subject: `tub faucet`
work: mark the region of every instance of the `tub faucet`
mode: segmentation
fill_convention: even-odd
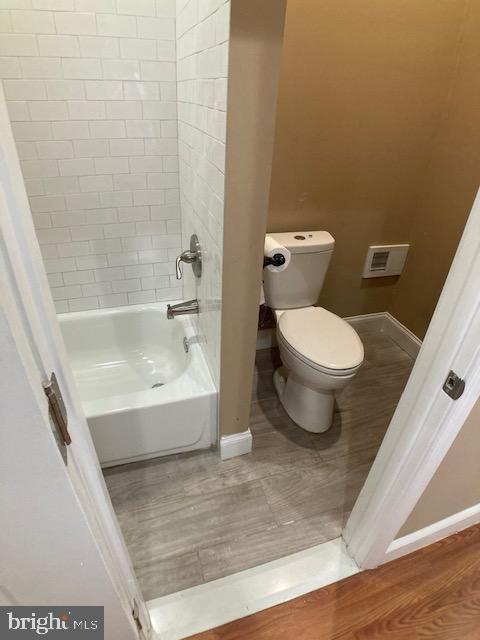
[[[190,240],[190,250],[183,251],[176,259],[176,277],[179,281],[183,276],[181,262],[191,264],[195,277],[200,278],[202,273],[202,251],[196,234],[192,234]]]
[[[167,304],[167,319],[174,319],[177,315],[198,314],[199,312],[199,307],[198,300],[194,299],[173,305]]]

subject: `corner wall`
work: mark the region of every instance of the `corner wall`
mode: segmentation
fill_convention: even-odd
[[[416,205],[429,159],[433,137],[441,121],[451,77],[455,67],[466,1],[440,2],[436,0],[393,0],[387,3],[348,1],[339,3],[310,0],[288,0],[283,62],[281,71],[268,225],[269,232],[319,228],[329,230],[337,242],[319,303],[340,316],[347,316],[388,310],[398,278],[361,279],[368,244],[408,242]]]
[[[405,269],[396,286],[388,311],[420,338],[423,339],[439,297],[480,184],[480,38],[480,7],[478,3],[469,2],[464,16],[456,58],[456,68],[451,84],[441,123],[432,142],[430,162],[422,183],[422,188],[416,207],[410,236],[411,248]]]
[[[229,29],[230,23],[230,0],[176,0],[178,115],[181,213],[183,234],[182,243],[183,249],[189,249],[190,234],[196,233],[202,248],[203,270],[201,279],[195,279],[189,265],[184,265],[184,299],[198,298],[200,307],[198,325],[211,373],[217,390],[220,383],[220,360],[224,202],[226,121]]]
[[[224,239],[221,375],[220,416],[220,434],[224,436],[244,431],[249,427],[250,402],[254,366],[260,285],[262,274],[263,249],[266,224],[278,79],[281,58],[286,0],[232,0],[228,101],[225,220]]]

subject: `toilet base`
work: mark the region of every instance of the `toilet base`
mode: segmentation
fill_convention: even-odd
[[[273,374],[274,385],[281,403],[287,413],[296,424],[305,430],[314,433],[321,433],[326,431],[332,426],[335,397],[333,391],[314,390],[302,384],[284,367],[280,367]]]

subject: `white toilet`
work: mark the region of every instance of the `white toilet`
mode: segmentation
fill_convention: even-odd
[[[284,271],[264,270],[264,284],[266,304],[275,311],[277,322],[277,337],[283,366],[274,372],[274,384],[283,407],[296,424],[308,431],[318,433],[326,431],[332,425],[335,393],[341,391],[355,375],[362,364],[364,356],[363,345],[356,331],[344,320],[323,308],[311,306],[316,303],[323,284],[335,243],[333,237],[326,231],[276,233],[268,235],[291,251],[291,261]]]

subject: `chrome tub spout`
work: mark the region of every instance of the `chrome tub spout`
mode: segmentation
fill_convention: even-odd
[[[197,299],[183,302],[173,305],[167,304],[167,319],[174,319],[177,315],[198,314],[199,312],[199,306]]]

